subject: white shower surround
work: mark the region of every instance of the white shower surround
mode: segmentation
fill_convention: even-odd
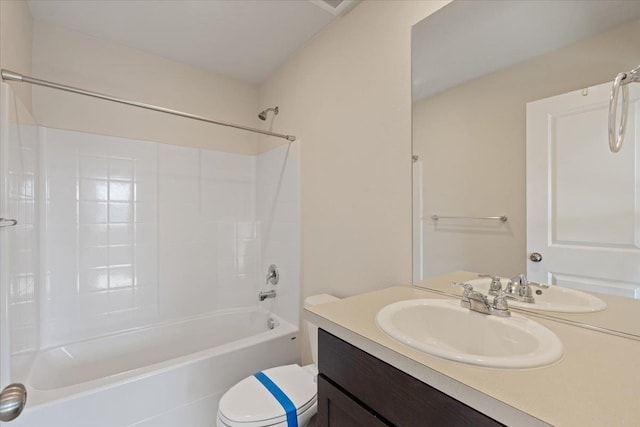
[[[37,222],[36,189],[38,173],[38,130],[26,109],[7,84],[0,83],[0,110],[3,114],[0,118],[0,170],[2,187],[0,191],[0,210],[4,216],[18,220],[17,226],[1,228],[0,234],[0,388],[10,382],[13,361],[9,354],[35,350],[38,345],[38,296],[37,287],[39,276],[38,226]]]
[[[179,418],[194,413],[194,425],[207,424],[209,411],[223,390],[251,372],[284,363],[294,363],[299,357],[295,336],[299,319],[300,268],[299,263],[299,170],[298,143],[283,145],[255,156],[241,155],[33,126],[15,126],[7,142],[16,159],[21,150],[33,155],[20,158],[21,172],[12,178],[33,192],[18,198],[16,207],[31,219],[29,236],[23,238],[31,264],[25,267],[12,258],[11,281],[1,289],[9,307],[2,333],[12,341],[0,347],[4,361],[11,355],[11,373],[5,361],[1,382],[24,381],[32,399],[21,419],[43,419],[107,397],[111,403],[137,400],[143,387],[170,388],[177,384],[162,383],[162,378],[196,378],[223,369],[198,396],[183,389],[173,408],[165,403],[157,408]],[[63,378],[53,392],[34,388],[46,357],[64,348],[86,349],[106,339],[121,353],[127,353],[126,340],[135,330],[141,342],[151,342],[160,330],[168,331],[188,319],[219,318],[222,313],[273,313],[281,325],[275,331],[259,332],[249,338],[238,330],[238,340],[228,336],[224,342],[202,350],[183,356],[159,350],[159,359],[143,367],[95,365],[105,376],[78,382],[78,378]],[[259,303],[256,294],[265,287],[263,274],[270,263],[278,264],[281,274],[277,298]],[[146,407],[145,412],[127,412],[129,418],[109,425],[130,425],[154,418]],[[32,284],[20,280],[24,269],[30,269]],[[125,377],[107,374],[110,369],[131,372]],[[225,357],[241,362],[225,366]],[[67,373],[75,371],[66,361]]]
[[[45,197],[41,206],[45,252],[42,261],[47,282],[42,300],[40,340],[41,347],[50,347],[124,329],[225,309],[255,306],[266,268],[264,264],[277,263],[283,268],[281,292],[285,296],[298,289],[298,257],[299,215],[296,159],[288,154],[286,145],[257,156],[219,152],[54,129],[40,128],[42,179]],[[297,323],[297,313],[285,313],[289,321]]]
[[[114,331],[225,308],[254,305],[258,289],[258,258],[256,224],[253,205],[254,193],[254,157],[44,128],[40,135],[44,196],[42,206],[45,253],[42,261],[45,267],[47,284],[42,302],[41,343],[43,347],[76,341]]]

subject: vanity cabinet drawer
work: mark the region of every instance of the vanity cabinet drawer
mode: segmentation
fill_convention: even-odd
[[[331,386],[339,391],[352,397],[353,403],[359,402],[363,409],[375,414],[376,418],[401,427],[420,426],[498,426],[503,425],[443,393],[323,330],[319,330],[318,340],[319,346],[319,363],[320,381],[330,381]],[[319,411],[325,410],[327,386],[319,389]],[[319,416],[319,427],[335,426],[340,424],[329,424],[326,417]]]

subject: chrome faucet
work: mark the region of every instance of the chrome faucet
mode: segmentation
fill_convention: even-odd
[[[277,285],[279,281],[279,271],[276,265],[271,264],[268,269],[266,280],[266,284]],[[271,290],[269,291],[261,291],[259,294],[259,301],[263,301],[268,298],[276,298],[276,290]]]
[[[506,293],[502,291],[497,295],[494,298],[492,303],[489,302],[489,298],[480,292],[474,290],[472,285],[465,283],[450,282],[452,286],[459,286],[464,288],[464,289],[461,301],[461,306],[480,313],[491,315],[496,315],[502,317],[508,317],[511,315],[506,298]]]
[[[523,302],[532,304],[536,303],[532,293],[531,286],[543,289],[549,288],[549,284],[543,284],[529,281],[524,274],[520,274],[509,279],[505,291],[507,298],[511,298]]]
[[[261,291],[259,294],[259,300],[262,301],[263,301],[268,298],[275,298],[276,296],[276,292],[275,290],[271,290],[269,291]]]

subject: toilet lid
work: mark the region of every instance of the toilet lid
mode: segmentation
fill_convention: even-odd
[[[230,389],[224,394],[219,403],[219,415],[226,424],[241,424],[247,427],[254,425],[266,425],[275,424],[286,420],[286,414],[284,408],[265,386],[252,375],[244,379]],[[317,394],[317,385],[313,374],[298,365],[286,365],[266,370],[262,372],[282,390],[296,407],[296,412],[298,416],[315,403]]]

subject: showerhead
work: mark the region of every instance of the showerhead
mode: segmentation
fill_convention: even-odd
[[[268,108],[259,113],[258,117],[262,120],[265,121],[267,116],[267,114],[269,111],[273,111],[276,116],[279,112],[279,109],[277,105],[276,107]]]

